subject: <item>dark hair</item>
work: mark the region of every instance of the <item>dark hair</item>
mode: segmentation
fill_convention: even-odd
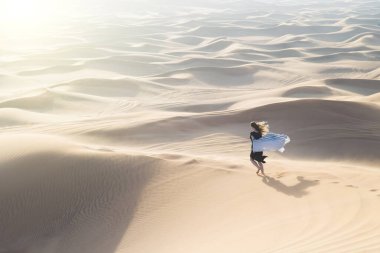
[[[269,126],[267,122],[266,121],[262,121],[258,122],[252,121],[251,123],[251,127],[253,128],[259,133],[264,136],[265,135],[269,132]]]
[[[261,132],[259,127],[256,123],[255,121],[252,121],[250,124],[252,128],[254,128],[257,132]]]

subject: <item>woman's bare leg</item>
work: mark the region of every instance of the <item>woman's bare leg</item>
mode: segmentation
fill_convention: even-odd
[[[260,171],[261,169],[262,171],[262,163],[261,162],[259,163],[252,159],[250,159],[251,163],[257,167],[258,169],[256,173],[257,175]],[[261,167],[260,165],[261,163]]]
[[[258,173],[260,170],[263,175],[264,175],[264,167],[262,162],[258,162],[260,168],[257,173]]]

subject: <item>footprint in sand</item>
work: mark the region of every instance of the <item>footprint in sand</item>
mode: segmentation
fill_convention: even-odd
[[[378,191],[378,189],[372,189],[369,191],[374,192]]]
[[[278,179],[283,177],[286,173],[282,172],[283,173],[279,173],[276,177]]]
[[[335,184],[339,184],[339,182],[335,181],[331,183]]]
[[[357,188],[359,187],[352,185],[346,185],[346,187]]]

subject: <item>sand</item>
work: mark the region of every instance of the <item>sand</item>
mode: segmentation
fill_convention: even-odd
[[[77,17],[55,23],[41,31],[16,29],[2,22],[0,49],[0,252],[15,253],[130,253],[175,253],[327,252],[380,253],[380,28],[379,24],[380,4],[376,1],[282,1],[263,3],[252,1],[194,1],[190,4],[161,0],[155,3],[115,1],[114,5],[94,5]],[[291,139],[284,153],[267,152],[266,175],[256,175],[256,169],[249,161],[250,143],[249,136],[251,120],[267,120],[273,132],[286,133]]]

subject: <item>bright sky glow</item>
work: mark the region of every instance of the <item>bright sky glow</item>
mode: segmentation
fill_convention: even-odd
[[[3,47],[10,49],[15,48],[24,48],[33,47],[37,45],[44,47],[45,43],[41,42],[41,37],[52,37],[52,34],[59,32],[57,23],[63,23],[69,21],[69,18],[65,17],[65,15],[73,15],[72,6],[73,0],[0,0],[0,48]]]
[[[0,15],[1,13],[0,19],[3,24],[14,25],[26,25],[39,23],[48,21],[49,19],[53,17],[57,10],[55,7],[59,7],[56,5],[57,1],[41,0],[0,0],[1,3],[0,8],[1,6]]]

